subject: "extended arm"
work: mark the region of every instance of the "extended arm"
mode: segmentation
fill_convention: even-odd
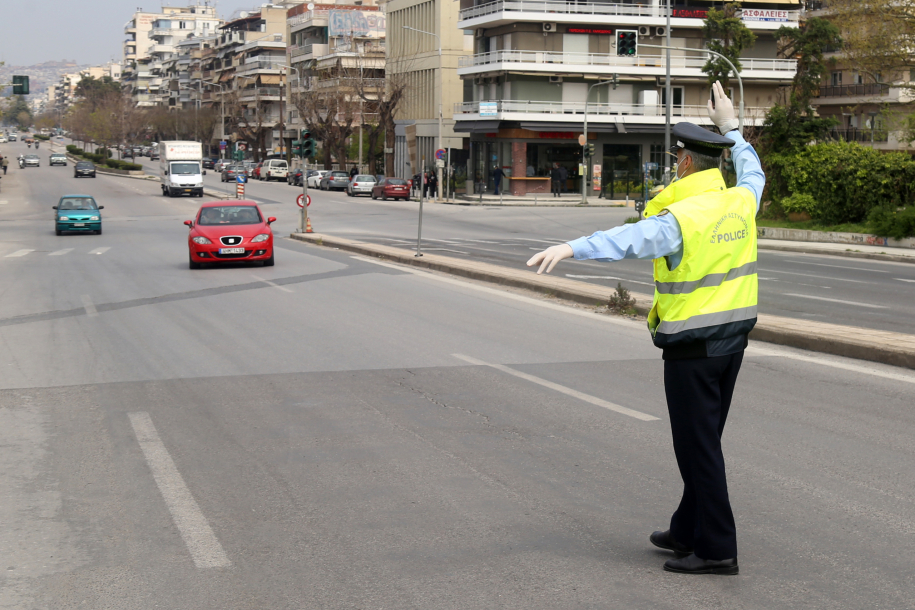
[[[747,142],[737,130],[723,134],[736,143],[731,152],[737,175],[737,187],[743,187],[753,192],[756,198],[758,211],[765,183],[765,176],[758,155],[751,145]]]

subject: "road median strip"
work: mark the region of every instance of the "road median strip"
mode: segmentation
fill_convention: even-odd
[[[439,271],[453,275],[506,286],[527,289],[589,306],[606,306],[614,289],[566,278],[536,274],[528,269],[519,270],[479,261],[471,261],[434,254],[425,254],[420,258],[409,250],[315,233],[308,234],[292,233],[291,238],[301,241],[385,259],[397,263]],[[760,314],[751,339],[813,351],[915,369],[915,336],[906,334],[825,323],[764,314]],[[632,297],[636,300],[635,309],[640,315],[647,315],[654,297],[648,295],[632,293]]]

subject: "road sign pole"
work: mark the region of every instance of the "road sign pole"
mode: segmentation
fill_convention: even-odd
[[[308,188],[307,181],[308,161],[306,157],[303,164],[303,192],[305,204],[302,209],[301,224],[300,232],[305,233],[308,226]]]
[[[422,223],[423,217],[423,202],[426,190],[426,185],[425,170],[424,168],[421,177],[421,190],[419,210],[418,226],[417,249],[416,257],[422,257],[421,246]],[[425,168],[425,156],[423,154],[422,158],[421,167]]]

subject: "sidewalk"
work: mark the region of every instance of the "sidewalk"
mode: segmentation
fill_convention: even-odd
[[[915,249],[885,246],[855,245],[844,243],[812,242],[790,241],[763,238],[758,240],[758,249],[767,250],[816,254],[821,254],[895,262],[915,263]]]
[[[544,275],[536,275],[533,271],[512,269],[493,264],[452,258],[435,254],[425,254],[420,258],[415,257],[412,251],[314,233],[310,234],[293,233],[290,237],[296,240],[382,258],[395,262],[444,272],[454,275],[491,283],[527,289],[591,306],[606,305],[613,289],[570,279]],[[750,339],[774,343],[814,351],[915,369],[915,335],[873,330],[760,314]],[[653,296],[631,293],[636,300],[636,311],[645,316],[651,307]]]
[[[490,206],[497,205],[527,207],[627,207],[627,200],[616,200],[598,199],[596,195],[588,197],[588,204],[582,206],[580,193],[566,193],[557,198],[548,193],[540,194],[530,194],[523,196],[516,196],[506,193],[500,196],[489,193],[481,194],[466,194],[455,195],[452,201],[442,201],[446,204],[469,205],[483,205]],[[629,200],[628,207],[634,207],[634,200]]]

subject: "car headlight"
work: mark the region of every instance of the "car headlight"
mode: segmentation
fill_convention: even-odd
[[[59,220],[64,221],[68,221],[69,219],[70,218],[66,216],[63,216],[59,217]]]
[[[251,243],[257,243],[265,241],[271,236],[268,234],[260,234],[251,239]]]
[[[97,216],[92,216],[91,215],[90,220],[99,220],[99,217]]]
[[[192,237],[192,241],[197,244],[202,245],[210,244],[212,243],[208,238],[200,236]]]

